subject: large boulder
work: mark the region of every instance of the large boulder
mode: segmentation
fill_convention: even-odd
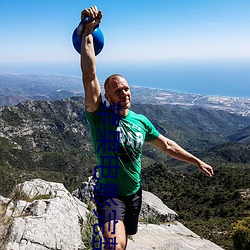
[[[178,216],[176,212],[166,206],[158,197],[151,193],[143,190],[142,193],[142,205],[139,219],[145,221],[154,219],[161,222],[172,221],[176,220]],[[73,191],[72,195],[76,197],[82,201],[82,202],[87,203],[92,200],[93,200],[94,195],[94,191],[95,181],[92,177],[89,177],[87,181],[81,183],[80,187],[77,190]]]
[[[174,221],[177,219],[178,215],[175,211],[167,207],[158,197],[151,193],[143,190],[142,195],[142,205],[140,215],[140,220],[146,220],[155,218],[157,221],[161,222]]]
[[[95,180],[94,180],[93,176],[89,177],[88,176],[88,180],[84,182],[81,183],[80,187],[76,190],[72,192],[72,195],[80,200],[85,203],[88,204],[88,202],[92,201],[94,196],[94,188],[96,184]]]
[[[84,249],[84,246],[81,233],[86,219],[86,215],[89,211],[84,203],[73,197],[65,188],[63,184],[48,182],[38,179],[37,179],[17,185],[14,190],[12,195],[13,199],[9,200],[2,200],[2,207],[5,207],[5,215],[1,217],[6,221],[7,230],[2,230],[2,235],[5,236],[0,243],[1,249],[8,250],[35,250],[58,249],[72,250],[77,249]]]
[[[169,222],[159,225],[151,224],[139,223],[138,231],[136,235],[132,236],[132,239],[129,240],[127,250],[180,250],[223,250],[222,248],[215,244],[205,239],[201,238],[190,230],[177,221],[173,222]]]
[[[15,186],[11,199],[0,196],[0,250],[7,250],[81,250],[92,244],[92,236],[93,230],[92,226],[89,222],[90,210],[87,209],[87,205],[69,193],[62,184],[49,182],[38,179],[34,179]],[[184,226],[176,220],[177,214],[162,203],[161,200],[151,193],[143,191],[143,201],[138,233],[129,238],[127,250],[150,249],[161,250],[165,249],[178,250],[221,250],[222,248],[207,240],[202,239]],[[84,184],[85,192],[88,185],[92,191],[91,185]],[[92,196],[87,194],[87,198],[82,199],[88,200]],[[156,221],[159,224],[151,224]],[[84,231],[84,243],[82,236]],[[85,194],[82,191],[81,195]],[[74,193],[79,194],[79,192]]]

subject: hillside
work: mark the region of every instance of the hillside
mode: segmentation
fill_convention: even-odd
[[[228,138],[231,142],[248,143],[249,145],[250,141],[250,126],[249,126],[247,127],[246,127],[239,131],[234,134],[230,135]]]
[[[250,147],[248,136],[250,117],[233,114],[225,111],[198,107],[189,108],[166,105],[134,104],[132,109],[149,117],[157,129],[163,134],[176,141],[182,146],[211,164],[215,169],[215,178],[211,180],[194,171],[195,167],[170,158],[148,144],[144,146],[143,168],[142,175],[144,187],[155,193],[168,205],[176,210],[181,216],[182,222],[200,235],[213,241],[227,249],[232,249],[232,240],[230,236],[232,232],[232,223],[246,216],[249,209],[249,200],[244,200],[240,195],[239,190],[249,188],[250,178],[249,159]],[[0,107],[0,194],[6,197],[17,183],[36,178],[40,178],[50,181],[62,182],[71,191],[75,190],[86,177],[92,175],[96,162],[83,106],[84,100],[80,96],[68,99],[53,101],[27,101],[11,107]],[[207,219],[210,223],[202,222]]]
[[[143,186],[145,190],[149,190],[155,194],[168,206],[175,209],[179,216],[179,220],[186,226],[201,236],[214,242],[225,249],[232,250],[234,249],[245,250],[249,249],[244,247],[236,248],[233,247],[233,230],[236,222],[249,218],[250,199],[243,195],[248,188],[249,191],[250,175],[250,164],[219,164],[214,165],[215,171],[215,177],[210,179],[198,172],[190,174],[186,173],[174,172],[163,163],[157,163],[145,169],[142,173]],[[248,244],[250,237],[248,224],[241,232],[242,241]]]
[[[31,171],[37,177],[51,177],[55,176],[70,189],[74,188],[79,181],[80,176],[87,176],[92,173],[93,167],[96,162],[90,137],[89,129],[84,112],[83,100],[80,96],[68,99],[53,101],[27,101],[12,107],[0,107],[0,140],[1,170],[5,177],[0,181],[7,187],[2,189],[4,194],[10,190],[15,182],[19,181],[17,176],[32,176]],[[245,117],[229,113],[224,111],[210,110],[199,108],[186,109],[169,106],[161,106],[136,104],[138,105],[133,105],[133,111],[141,113],[149,117],[159,131],[164,135],[174,140],[193,153],[201,155],[210,148],[218,147],[215,152],[219,151],[222,144],[229,143],[228,147],[232,148],[235,144],[230,144],[230,137],[248,128],[250,124],[250,117]],[[155,161],[168,161],[170,166],[178,165],[177,161],[172,162],[168,157],[149,145],[145,145],[144,150],[146,165],[153,163]],[[240,158],[241,151],[237,150]],[[223,149],[225,152],[225,145]]]
[[[70,189],[76,188],[76,185],[85,177],[89,175],[93,168],[95,161],[86,120],[83,110],[82,100],[75,100],[74,98],[70,100],[50,102],[44,101],[27,101],[14,107],[2,107],[0,110],[0,136],[1,144],[0,148],[1,162],[2,167],[1,172],[4,177],[1,181],[1,186],[6,185],[2,190],[4,195],[12,188],[15,183],[26,178],[41,177],[46,178],[52,181],[57,180],[63,182]]]

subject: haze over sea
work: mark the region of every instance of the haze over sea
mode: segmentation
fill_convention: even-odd
[[[154,62],[152,65],[137,65],[131,66],[127,65],[123,66],[116,66],[115,69],[112,73],[118,72],[124,75],[132,85],[136,85],[157,88],[186,93],[192,93],[206,95],[226,96],[233,97],[239,97],[250,98],[250,63],[216,63],[191,63],[187,64],[183,63],[163,64],[156,65]],[[99,67],[100,75],[102,77],[102,71],[106,70]]]
[[[98,56],[97,58],[97,71],[99,80],[103,81],[110,75],[116,73],[122,74],[127,78],[128,82],[132,85],[163,89],[171,91],[196,94],[235,97],[250,98],[250,61],[224,62],[184,62],[186,63],[174,62],[170,63],[162,62],[158,64],[154,62],[152,64],[148,63],[108,63],[98,62]],[[32,66],[19,69],[19,72],[29,73],[61,74],[81,77],[79,62],[77,59],[73,64],[69,65],[46,66],[40,67]]]
[[[97,62],[98,79],[103,82],[108,76],[114,73],[123,74],[131,85],[163,89],[171,91],[196,94],[235,97],[250,98],[250,62],[234,62],[188,63],[162,63],[156,64],[155,62],[151,64],[147,63],[143,64],[139,63],[130,64],[126,63],[115,63],[106,64],[108,63]],[[0,73],[17,73],[34,74],[69,75],[77,77],[81,77],[81,74],[78,59],[76,62],[70,65],[24,65],[16,68],[16,71],[12,71],[11,68],[5,69],[4,68],[0,69]]]

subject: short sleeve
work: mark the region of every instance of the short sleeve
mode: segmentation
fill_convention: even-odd
[[[149,142],[150,141],[152,141],[156,139],[160,136],[160,133],[156,130],[154,126],[148,118],[144,117],[147,128],[147,131],[146,135],[145,140]]]
[[[96,115],[100,112],[103,112],[104,106],[104,105],[101,101],[96,111],[92,112],[87,111],[87,109],[85,109],[85,113],[88,121],[91,128],[96,126],[100,121],[101,117],[100,115]]]

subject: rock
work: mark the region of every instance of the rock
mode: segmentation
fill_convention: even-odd
[[[65,250],[84,249],[81,234],[83,226],[86,221],[86,215],[89,211],[84,203],[73,197],[65,188],[62,184],[58,183],[47,182],[39,179],[37,179],[20,184],[16,186],[13,192],[14,199],[7,205],[5,217],[11,214],[10,218],[11,222],[8,228],[8,233],[3,242],[0,242],[1,249],[6,250],[30,250],[61,249]]]
[[[239,189],[240,194],[243,198],[248,199],[250,198],[250,189],[249,188],[247,189]]]
[[[90,231],[86,230],[85,233],[88,232],[85,236],[90,239],[91,245],[92,231],[92,226],[85,226],[89,212],[87,205],[71,195],[62,184],[44,181],[39,179],[35,179],[18,185],[13,189],[12,199],[5,198],[0,195],[0,250],[7,250],[80,250],[85,248],[82,238],[82,232],[89,227]],[[128,250],[151,249],[192,250],[220,250],[222,248],[207,240],[202,239],[191,231],[175,220],[177,218],[177,214],[162,203],[161,200],[151,193],[143,190],[143,203],[140,219],[148,222],[147,218],[156,217],[158,221],[169,221],[158,225],[140,222],[137,235],[132,236],[128,243]],[[91,182],[90,178],[87,183]],[[91,197],[87,194],[87,198]],[[89,185],[82,185],[85,187]]]
[[[89,201],[93,200],[94,195],[94,191],[95,181],[93,177],[91,175],[86,182],[82,182],[79,188],[76,190],[72,192],[72,195],[76,197],[83,202],[87,204],[88,204]]]
[[[177,219],[178,215],[176,212],[166,206],[158,197],[151,193],[143,190],[142,195],[142,206],[139,219],[143,220],[147,220],[147,218],[152,218],[152,217],[156,218],[159,222],[173,221]]]
[[[132,241],[131,238],[128,242],[127,250],[153,250],[151,249],[158,250],[218,250],[222,250],[222,248],[215,244],[207,240],[202,239],[184,226],[180,222],[175,221],[175,222],[166,223],[161,225],[147,224],[139,223],[138,231],[136,235],[132,236]]]
[[[172,221],[176,220],[178,216],[176,212],[166,206],[158,197],[151,193],[143,190],[142,195],[142,205],[139,219],[144,221],[150,219],[154,218],[159,221],[161,222]],[[82,183],[79,189],[76,190],[71,194],[81,200],[82,202],[87,203],[94,197],[94,190],[95,182],[93,178],[89,176],[88,181]]]

